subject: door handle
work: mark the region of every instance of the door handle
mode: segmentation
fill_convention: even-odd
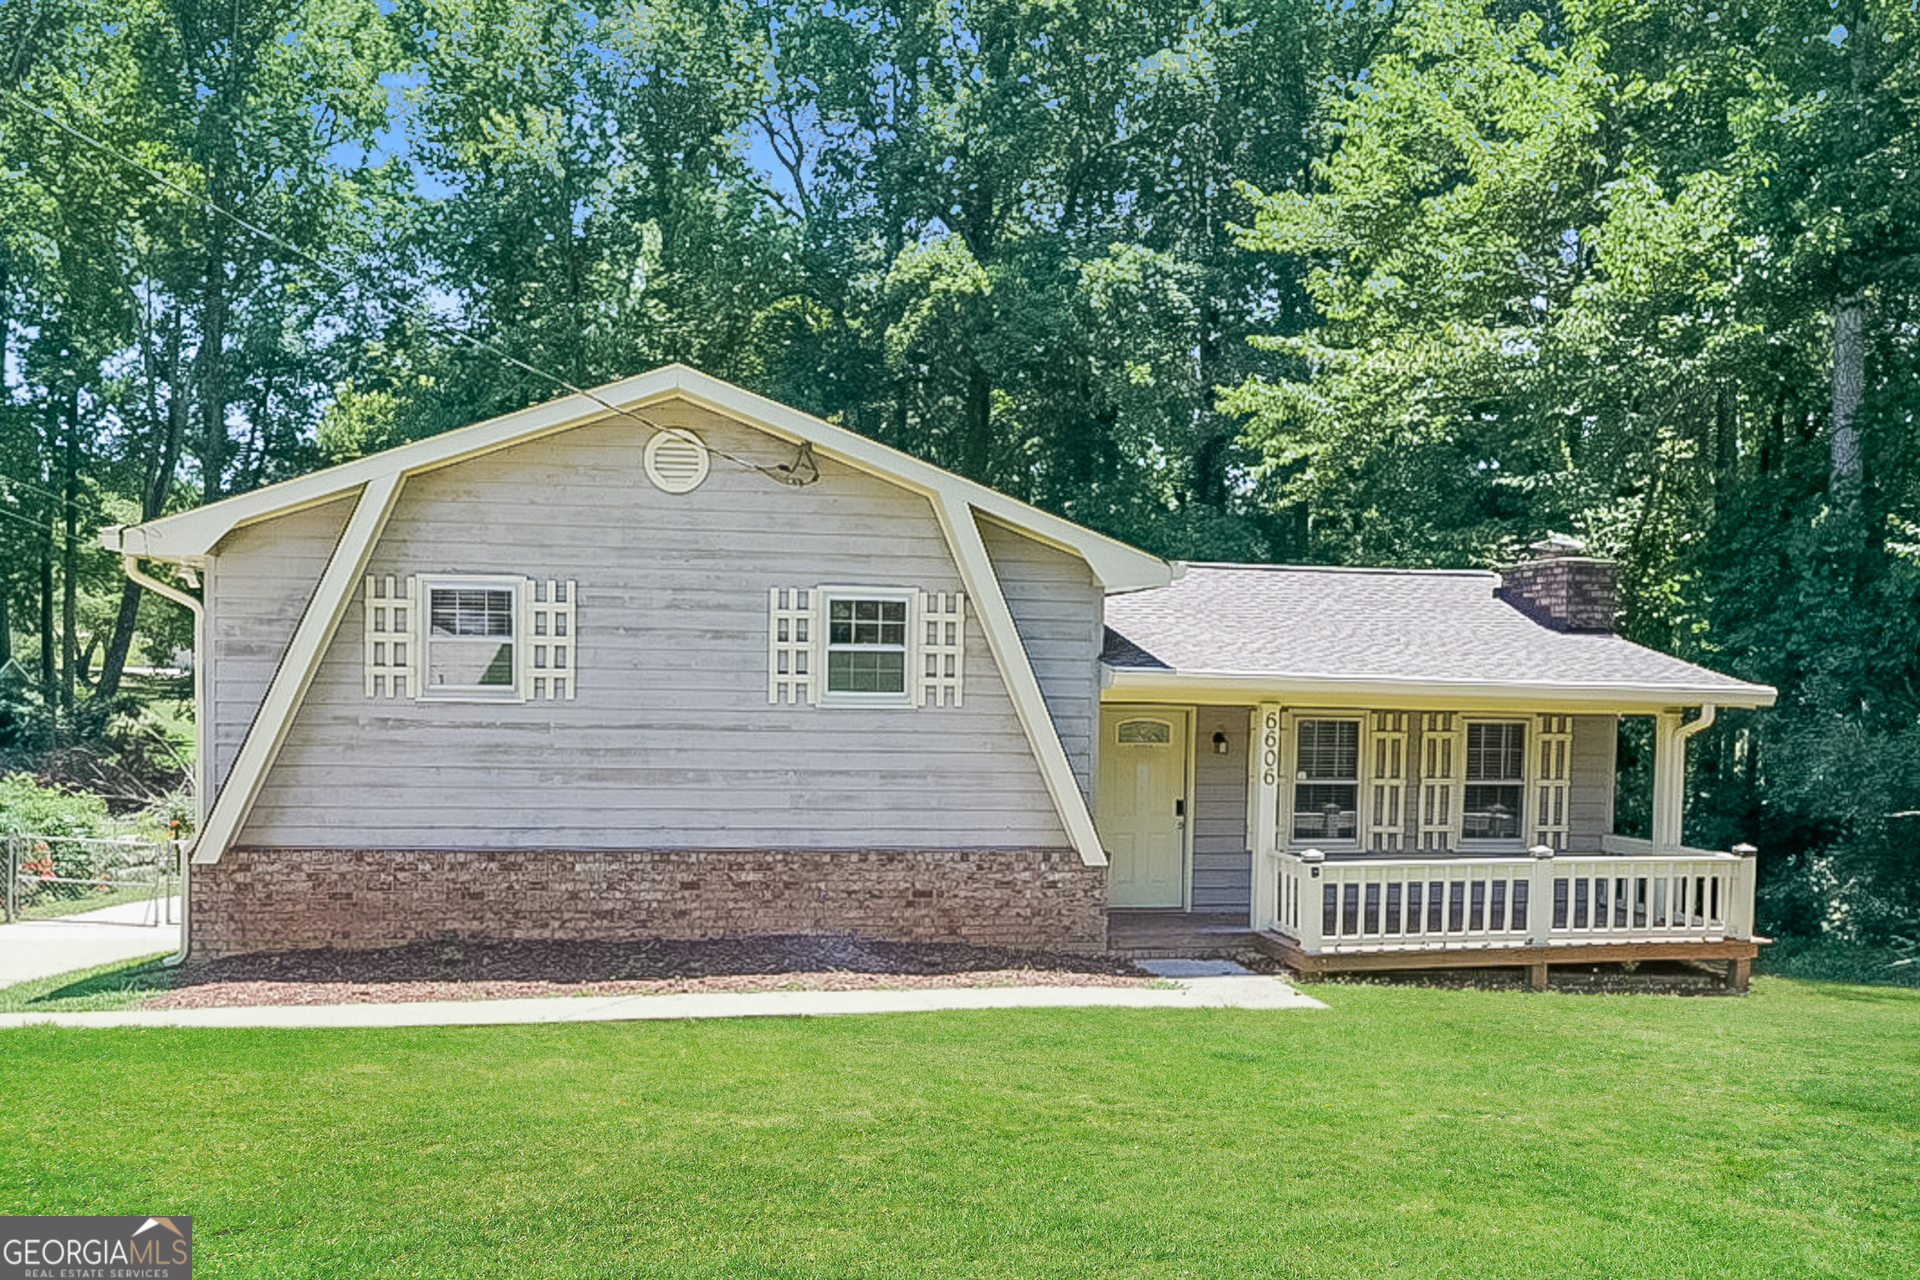
[[[1186,815],[1186,802],[1184,798],[1177,798],[1174,803],[1174,812],[1176,817],[1184,818]]]

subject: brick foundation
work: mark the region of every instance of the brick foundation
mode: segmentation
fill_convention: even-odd
[[[280,850],[230,849],[218,864],[192,867],[191,935],[194,954],[208,957],[248,951],[326,946],[373,947],[439,937],[602,940],[685,939],[781,934],[847,934],[897,941],[941,941],[1082,952],[1105,949],[1105,868],[1086,867],[1072,850],[485,851]]]

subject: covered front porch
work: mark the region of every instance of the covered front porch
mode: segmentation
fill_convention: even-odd
[[[1521,968],[1536,988],[1547,985],[1550,966],[1682,961],[1709,966],[1733,989],[1744,991],[1759,944],[1753,932],[1754,850],[1688,848],[1680,839],[1687,741],[1715,720],[1715,707],[1593,706],[1539,710],[1491,698],[1441,709],[1408,696],[1413,711],[1270,702],[1247,706],[1109,702],[1102,710],[1100,815],[1111,860],[1109,946],[1135,955],[1216,954],[1253,945],[1305,974],[1438,968]],[[1615,741],[1623,715],[1649,716],[1654,746],[1650,840],[1614,834]]]
[[[1404,828],[1362,835],[1365,818],[1329,808],[1317,818],[1300,797],[1315,794],[1298,744],[1286,740],[1304,716],[1272,702],[1257,708],[1259,749],[1250,769],[1254,885],[1250,919],[1269,953],[1307,974],[1435,968],[1524,968],[1534,989],[1546,988],[1550,966],[1685,961],[1712,966],[1732,990],[1745,991],[1760,941],[1754,936],[1755,848],[1744,844],[1722,852],[1683,844],[1686,744],[1716,720],[1716,706],[1646,708],[1620,705],[1604,716],[1537,712],[1529,717],[1495,705],[1457,712],[1369,713],[1374,723],[1407,724],[1418,743],[1401,766],[1399,738],[1369,734],[1372,755],[1356,807],[1374,817],[1413,807]],[[1635,713],[1651,718],[1654,744],[1650,839],[1615,834],[1613,745],[1592,741]],[[1519,765],[1489,765],[1472,726],[1510,724],[1521,737]],[[1474,783],[1489,772],[1506,774],[1518,787],[1510,816],[1488,801],[1499,789]],[[1464,750],[1464,767],[1446,757]]]
[[[1713,722],[1714,710],[1634,707],[1539,712],[1491,701],[1468,709],[1399,711],[1266,703],[1249,706],[1110,702],[1102,712],[1100,823],[1110,859],[1109,947],[1133,955],[1215,955],[1255,947],[1305,974],[1449,968],[1522,968],[1535,988],[1547,985],[1549,967],[1679,961],[1708,966],[1732,988],[1744,991],[1759,944],[1753,933],[1755,850],[1747,845],[1720,852],[1680,843],[1686,740]],[[1626,714],[1649,714],[1654,725],[1652,840],[1614,834],[1615,737]],[[1497,748],[1519,761],[1480,759]]]
[[[1095,797],[1112,907],[1241,912],[1262,947],[1303,972],[1520,966],[1541,986],[1552,965],[1685,961],[1715,964],[1733,987],[1744,987],[1755,950],[1753,850],[1689,848],[1683,841],[1687,742],[1715,724],[1718,709],[1768,706],[1775,692],[1656,652],[1612,633],[1616,601],[1613,567],[1551,537],[1535,545],[1536,558],[1498,573],[1193,564],[1165,591],[1109,598]],[[1645,722],[1653,748],[1651,784],[1632,795],[1647,818],[1622,837],[1615,807],[1622,720]]]

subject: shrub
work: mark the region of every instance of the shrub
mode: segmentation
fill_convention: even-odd
[[[99,796],[40,785],[33,776],[25,773],[0,775],[0,833],[23,832],[46,836],[96,837],[104,833],[109,823],[106,803]]]

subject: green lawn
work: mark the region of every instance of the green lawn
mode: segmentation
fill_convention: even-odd
[[[75,1012],[131,1008],[157,992],[173,989],[177,972],[160,963],[169,952],[162,951],[145,959],[122,961],[0,987],[0,1013],[23,1012]],[[7,935],[0,931],[0,945],[7,945]]]
[[[807,1276],[1763,1277],[1911,1275],[1920,1242],[1920,992],[1772,981],[1746,999],[1537,995],[1319,986],[1331,1012],[1026,1011],[797,1020],[353,1032],[32,1030],[0,1032],[8,1088],[0,1119],[0,1213],[186,1213],[194,1216],[201,1276]]]

